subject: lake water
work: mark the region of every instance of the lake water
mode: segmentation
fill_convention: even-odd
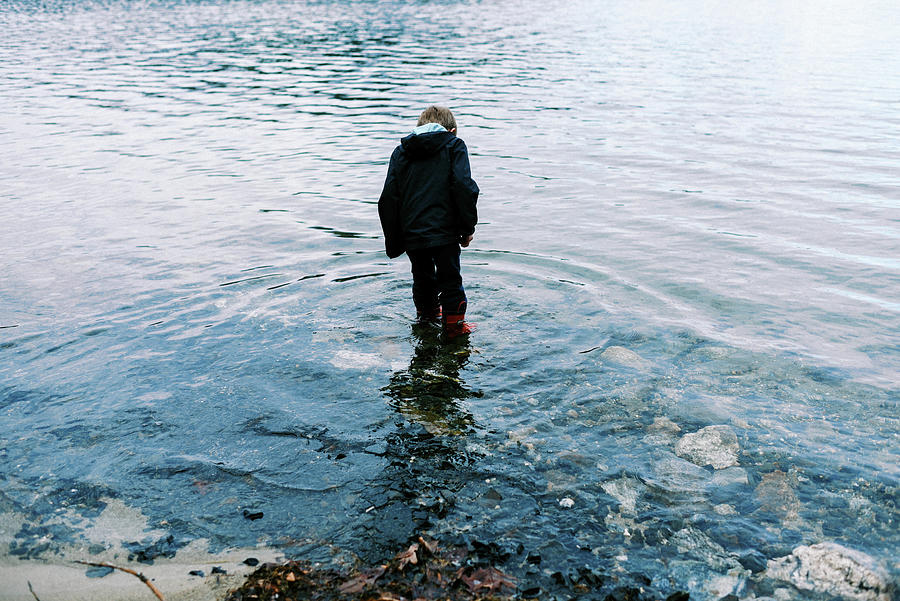
[[[690,590],[693,599],[762,595],[785,586],[758,576],[761,566],[803,544],[832,541],[872,556],[897,581],[900,402],[900,9],[893,1],[519,2],[8,0],[0,4],[0,255],[0,496],[2,552],[11,557],[48,560],[60,549],[122,546],[147,560],[201,539],[212,549],[259,545],[316,561],[384,558],[415,533],[492,546],[487,552],[523,585],[567,598],[578,569],[591,571],[609,586],[643,586],[648,595]],[[445,345],[433,329],[414,326],[407,260],[386,260],[375,207],[391,151],[432,101],[454,109],[481,193],[476,239],[462,257],[472,319],[480,328],[469,340]],[[735,465],[715,469],[684,450],[685,438],[710,425],[736,436]],[[113,504],[143,515],[147,528],[128,533],[99,527]]]

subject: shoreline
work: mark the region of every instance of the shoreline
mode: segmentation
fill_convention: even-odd
[[[196,541],[181,550],[172,558],[158,558],[151,564],[127,560],[127,553],[106,553],[92,555],[85,549],[69,549],[60,553],[53,559],[20,559],[8,554],[0,556],[0,597],[5,601],[87,601],[142,601],[155,599],[155,595],[147,585],[134,575],[115,570],[99,577],[88,577],[88,572],[95,568],[77,562],[105,563],[142,574],[159,589],[167,601],[220,601],[228,591],[241,586],[249,575],[264,563],[282,561],[284,557],[272,548],[248,548],[232,549],[219,553],[210,553],[202,549],[206,541]],[[259,565],[250,566],[243,562],[250,557],[257,558]],[[211,573],[214,567],[221,568],[225,573]],[[200,571],[204,576],[192,575],[191,571]],[[29,591],[29,581],[34,592]]]

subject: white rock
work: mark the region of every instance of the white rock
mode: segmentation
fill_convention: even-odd
[[[688,527],[674,533],[668,541],[677,548],[680,553],[701,561],[707,566],[718,571],[736,570],[743,571],[742,567],[735,557],[726,552],[723,547],[714,541],[702,531]]]
[[[719,515],[726,516],[736,515],[738,514],[734,506],[727,504],[718,504],[713,507],[714,512]]]
[[[636,506],[638,498],[646,491],[646,487],[638,480],[634,478],[623,477],[618,479],[604,482],[601,486],[604,491],[615,499],[620,503],[620,510],[622,514],[629,515],[634,515],[636,512]]]
[[[574,506],[574,500],[568,497],[565,497],[559,501],[560,506],[564,508],[570,508]]]
[[[765,574],[768,578],[788,582],[797,588],[833,596],[838,596],[855,601],[890,601],[893,588],[886,570],[868,555],[859,551],[847,548],[833,542],[824,542],[809,546],[798,546],[790,555],[768,561]]]
[[[675,445],[675,454],[701,466],[710,465],[715,469],[723,469],[738,464],[738,453],[740,449],[736,435],[730,426],[724,425],[716,425],[703,428],[697,432],[684,435]]]
[[[604,361],[638,369],[646,369],[650,365],[645,359],[635,352],[620,346],[609,346],[601,353],[600,358]]]

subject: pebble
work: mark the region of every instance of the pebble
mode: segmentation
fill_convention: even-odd
[[[675,454],[686,459],[699,466],[711,465],[714,469],[722,469],[737,465],[740,448],[736,434],[730,426],[724,425],[715,425],[705,427],[694,433],[685,434],[675,445]]]
[[[575,504],[574,500],[569,497],[565,497],[559,501],[559,505],[564,508],[569,509],[567,508],[572,508]]]

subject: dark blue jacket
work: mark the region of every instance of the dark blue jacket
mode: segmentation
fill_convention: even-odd
[[[391,258],[399,256],[406,251],[459,242],[462,237],[473,235],[477,221],[476,203],[480,190],[471,177],[467,148],[464,142],[448,131],[406,135],[392,154],[383,190],[378,203],[379,214],[385,238],[386,253]]]

